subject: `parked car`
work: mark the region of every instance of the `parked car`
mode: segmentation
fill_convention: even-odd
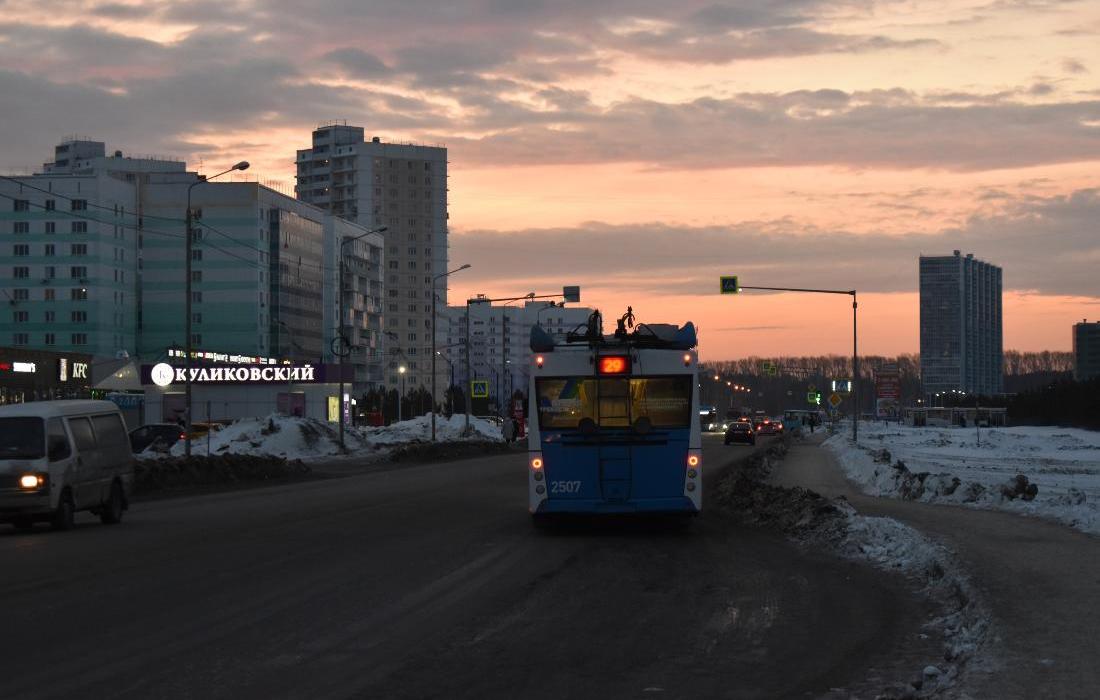
[[[191,440],[195,440],[206,437],[208,433],[220,431],[225,426],[217,422],[193,422],[191,428]]]
[[[185,431],[175,423],[156,423],[154,424],[147,424],[133,430],[129,434],[131,450],[134,454],[140,453],[152,446],[156,449],[169,449],[177,442],[185,438]]]
[[[119,523],[128,506],[134,480],[134,461],[125,425],[118,407],[110,401],[66,400],[33,402],[0,407],[0,522],[10,522],[20,529],[29,529],[38,521],[50,521],[56,530],[72,528],[75,512],[86,510],[98,515],[104,524]]]
[[[724,438],[724,444],[728,445],[737,442],[755,445],[756,439],[756,434],[750,421],[736,421],[728,425]]]

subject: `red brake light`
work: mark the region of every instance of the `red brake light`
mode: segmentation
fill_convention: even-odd
[[[623,374],[629,372],[629,358],[626,356],[603,356],[599,358],[598,370],[600,374]]]

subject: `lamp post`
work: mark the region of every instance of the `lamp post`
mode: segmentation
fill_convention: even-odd
[[[236,170],[244,171],[251,165],[246,161],[240,161],[227,170],[208,177],[200,176],[188,186],[186,197],[185,226],[185,407],[185,455],[190,458],[192,451],[191,433],[192,429],[192,393],[190,372],[193,348],[192,341],[192,254],[193,242],[191,198],[193,188],[212,179]]]
[[[437,297],[435,289],[436,281],[462,270],[470,268],[471,264],[464,264],[458,268],[434,276],[432,280],[432,304],[431,337],[431,441],[436,442],[436,414],[435,409],[436,387],[436,337],[437,331],[436,324],[437,316],[436,307]]]
[[[334,347],[340,348],[337,354],[340,374],[338,395],[339,417],[339,442],[341,450],[345,449],[344,371],[345,357],[351,352],[351,345],[346,336],[345,329],[344,298],[344,245],[373,234],[382,233],[388,229],[385,225],[353,237],[341,237],[338,249],[338,299],[339,309],[338,334],[333,343]]]
[[[397,369],[401,378],[401,391],[398,402],[398,422],[402,422],[403,418],[402,409],[402,404],[405,393],[405,379],[406,367],[402,365]]]

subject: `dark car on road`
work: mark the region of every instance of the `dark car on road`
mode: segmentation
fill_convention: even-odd
[[[752,423],[748,421],[735,421],[729,425],[725,433],[724,442],[727,445],[737,442],[745,443],[751,445],[755,445],[756,437]]]
[[[185,436],[184,430],[179,426],[173,423],[158,423],[144,425],[132,430],[129,435],[132,452],[136,454],[144,451],[155,443],[158,448],[167,449]]]
[[[783,423],[774,421],[769,418],[764,418],[757,426],[757,433],[761,435],[778,435],[783,433]]]

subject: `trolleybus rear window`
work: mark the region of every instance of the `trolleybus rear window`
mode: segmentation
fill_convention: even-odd
[[[585,418],[602,427],[621,428],[631,427],[639,418],[646,417],[654,428],[685,428],[690,427],[692,378],[689,374],[664,377],[623,377],[605,378],[581,377],[536,379],[536,387],[540,427],[545,430],[578,429]]]

